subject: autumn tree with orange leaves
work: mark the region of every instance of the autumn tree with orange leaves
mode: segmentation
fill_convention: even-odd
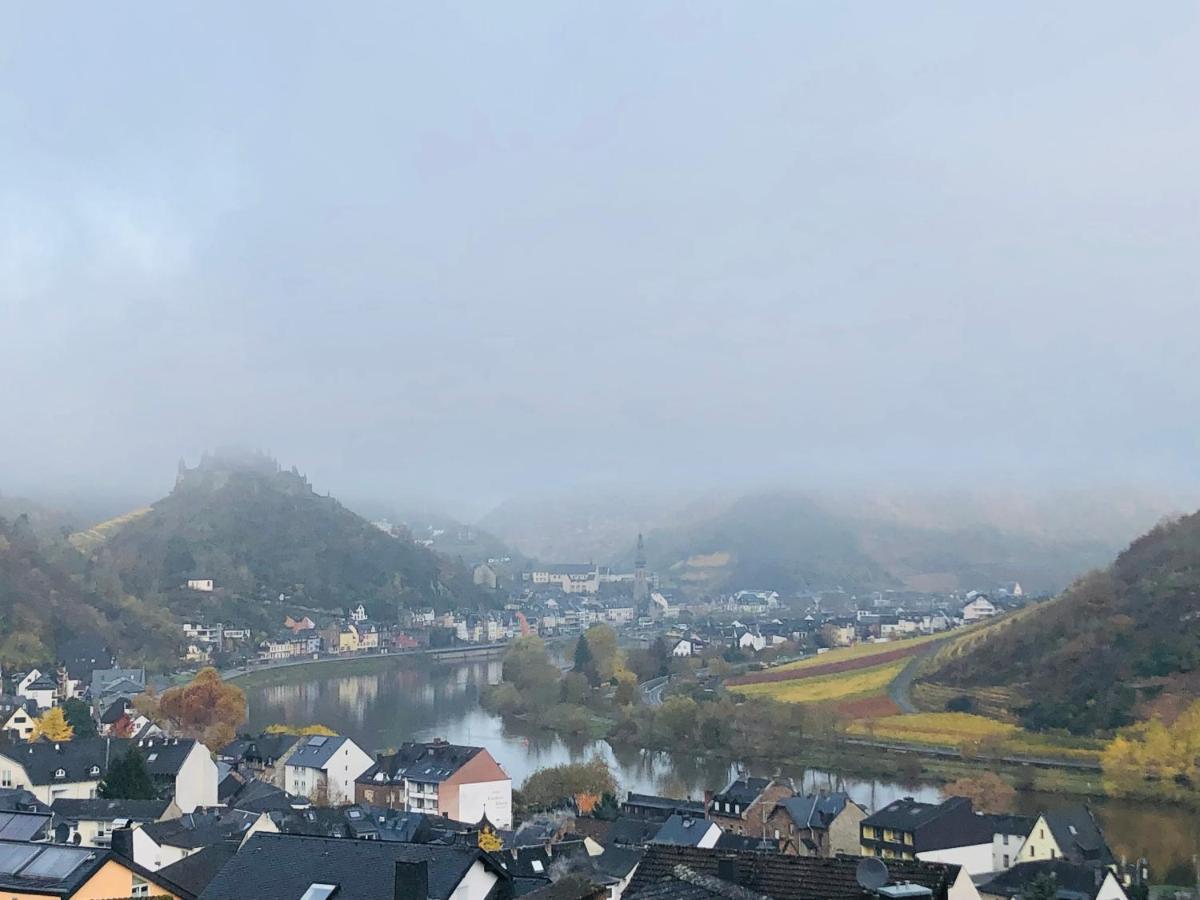
[[[184,736],[198,739],[211,750],[218,750],[234,739],[237,729],[247,719],[247,703],[243,691],[235,685],[224,682],[214,668],[207,667],[199,671],[189,684],[171,688],[164,692],[158,702],[158,714],[172,730]]]

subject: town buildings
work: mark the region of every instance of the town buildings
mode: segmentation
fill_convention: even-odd
[[[319,803],[335,805],[354,801],[355,780],[372,765],[372,758],[348,737],[315,735],[302,738],[283,761],[285,791]]]
[[[439,740],[426,743],[404,743],[395,753],[378,756],[374,763],[356,779],[354,795],[357,803],[410,811],[435,813],[458,821],[477,822],[485,818],[500,829],[512,826],[512,780],[485,748],[450,744]]]

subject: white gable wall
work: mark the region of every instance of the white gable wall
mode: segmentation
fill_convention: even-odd
[[[450,900],[485,900],[492,890],[497,880],[497,875],[487,869],[481,861],[476,860],[450,895]]]
[[[916,853],[917,860],[961,866],[969,875],[978,875],[993,871],[993,843],[988,843]]]

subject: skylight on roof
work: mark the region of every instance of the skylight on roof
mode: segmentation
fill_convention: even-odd
[[[311,736],[308,742],[308,746],[318,747],[323,746],[327,740],[327,736]]]
[[[338,886],[333,884],[319,883],[313,883],[309,887],[301,896],[298,900],[327,900],[337,891]]]

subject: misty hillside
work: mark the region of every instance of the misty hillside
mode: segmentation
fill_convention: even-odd
[[[25,515],[13,520],[0,518],[0,658],[6,666],[42,664],[55,659],[58,647],[69,638],[99,634],[126,658],[149,663],[173,661],[178,638],[177,629],[163,610],[117,591],[106,592],[87,585],[86,560],[67,544],[39,537]]]
[[[544,560],[594,560],[626,566],[632,561],[634,533],[645,530],[650,566],[674,584],[701,592],[756,586],[783,591],[840,587],[852,590],[904,587],[920,590],[984,589],[1015,579],[1031,592],[1057,592],[1087,570],[1106,565],[1121,547],[1172,509],[1171,500],[1143,492],[929,492],[773,491],[732,498],[709,496],[700,499],[596,497],[580,501],[512,501],[485,516],[484,524],[528,554]]]
[[[432,605],[442,607],[475,602],[476,592],[466,568],[406,539],[388,535],[331,497],[318,495],[296,470],[284,471],[271,459],[257,455],[225,452],[204,458],[195,469],[182,469],[173,492],[140,514],[129,516],[93,547],[98,564],[116,572],[126,590],[140,596],[161,595],[174,590],[191,578],[211,578],[222,591],[267,599],[285,593],[297,603],[335,610],[363,602],[381,617],[388,607]]]
[[[1170,717],[1186,701],[1200,695],[1200,512],[1157,527],[1133,542],[1108,568],[1081,580],[1058,598],[995,630],[965,653],[948,661],[925,679],[931,684],[968,692],[980,688],[1000,688],[1011,692],[1012,705],[1025,725],[1036,729],[1065,728],[1078,734],[1115,728],[1157,712]]]

